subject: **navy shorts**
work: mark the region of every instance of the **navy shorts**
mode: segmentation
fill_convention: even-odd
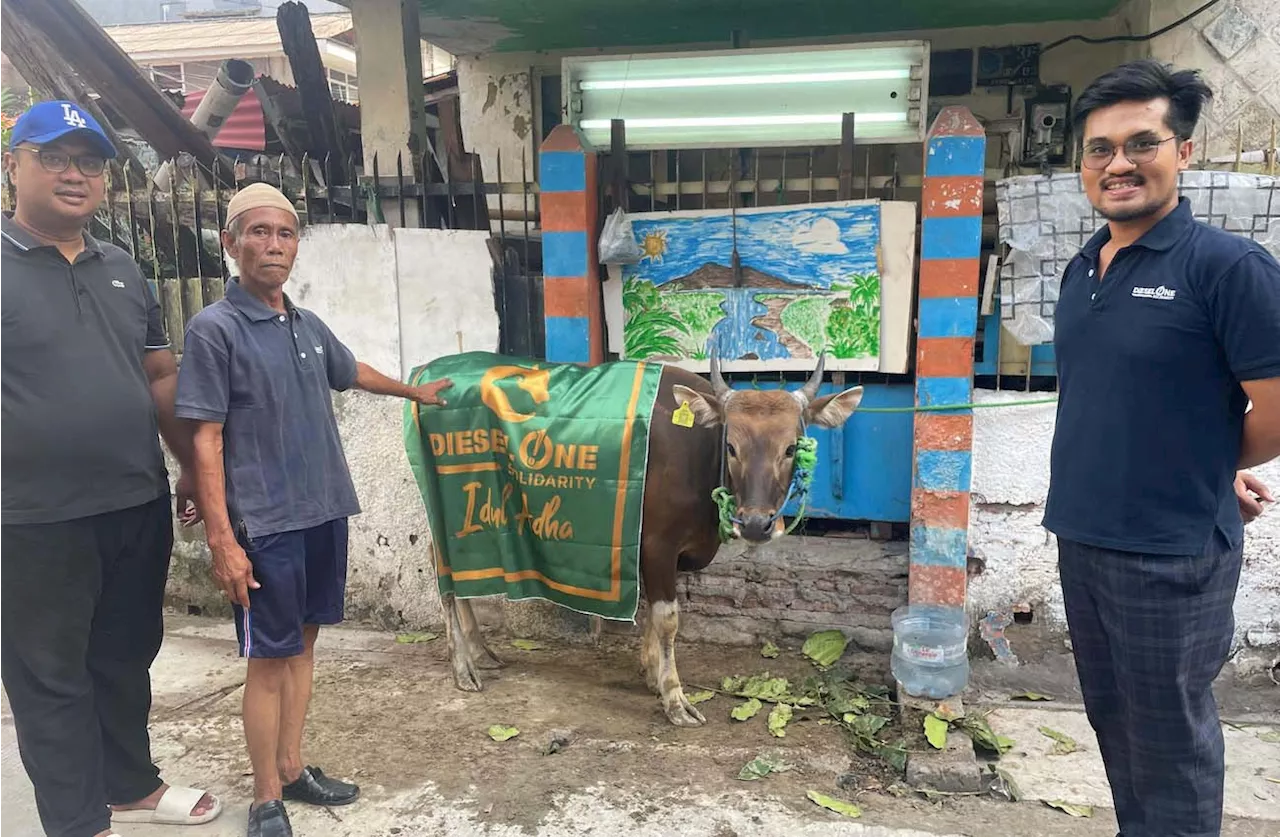
[[[348,523],[344,517],[308,529],[240,539],[253,568],[253,576],[261,587],[249,590],[250,608],[233,605],[241,657],[280,658],[300,655],[304,651],[303,626],[336,624],[342,622],[347,571]]]

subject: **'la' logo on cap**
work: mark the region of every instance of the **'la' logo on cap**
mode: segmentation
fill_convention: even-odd
[[[73,106],[67,103],[62,104],[64,122],[72,127],[82,129],[87,127],[87,122],[78,110],[73,108]]]

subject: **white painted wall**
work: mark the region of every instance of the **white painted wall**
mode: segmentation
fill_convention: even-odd
[[[970,547],[986,561],[985,572],[969,581],[969,607],[975,618],[1016,603],[1029,603],[1035,608],[1036,618],[1064,631],[1066,624],[1058,575],[1056,538],[1041,526],[1048,487],[1050,446],[1054,427],[1055,407],[1051,404],[975,410]],[[1246,528],[1244,565],[1235,607],[1235,649],[1280,644],[1280,508],[1273,508]],[[1026,401],[1041,397],[1036,394],[976,390],[978,403]],[[1275,490],[1280,490],[1280,460],[1254,470]]]
[[[317,313],[359,359],[389,376],[405,380],[414,367],[460,349],[497,351],[498,319],[494,304],[491,260],[483,231],[452,231],[344,225],[315,225],[305,229],[292,276],[285,290],[296,303]],[[441,611],[428,551],[430,539],[425,510],[406,457],[402,435],[403,400],[353,391],[334,395],[335,415],[362,511],[350,521],[347,617],[393,626],[439,624]],[[168,589],[171,601],[219,610],[226,607],[212,583],[202,527],[178,531]],[[170,460],[171,473],[176,477],[178,467]]]

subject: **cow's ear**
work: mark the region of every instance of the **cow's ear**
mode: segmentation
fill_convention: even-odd
[[[829,428],[841,426],[852,414],[860,402],[863,394],[863,388],[858,386],[836,394],[821,397],[810,403],[806,409],[807,420],[811,424]]]
[[[717,426],[722,420],[722,408],[718,400],[713,397],[705,395],[683,385],[675,384],[672,388],[672,394],[678,410],[686,404],[693,414],[694,420],[697,424],[706,427]]]

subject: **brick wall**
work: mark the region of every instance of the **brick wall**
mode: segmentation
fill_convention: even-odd
[[[765,640],[800,639],[815,631],[839,627],[851,641],[851,646],[864,651],[887,652],[892,644],[890,612],[907,601],[908,564],[907,543],[838,538],[788,537],[751,552],[730,543],[701,573],[681,573],[676,592],[681,610],[681,638],[729,644],[754,644]]]

